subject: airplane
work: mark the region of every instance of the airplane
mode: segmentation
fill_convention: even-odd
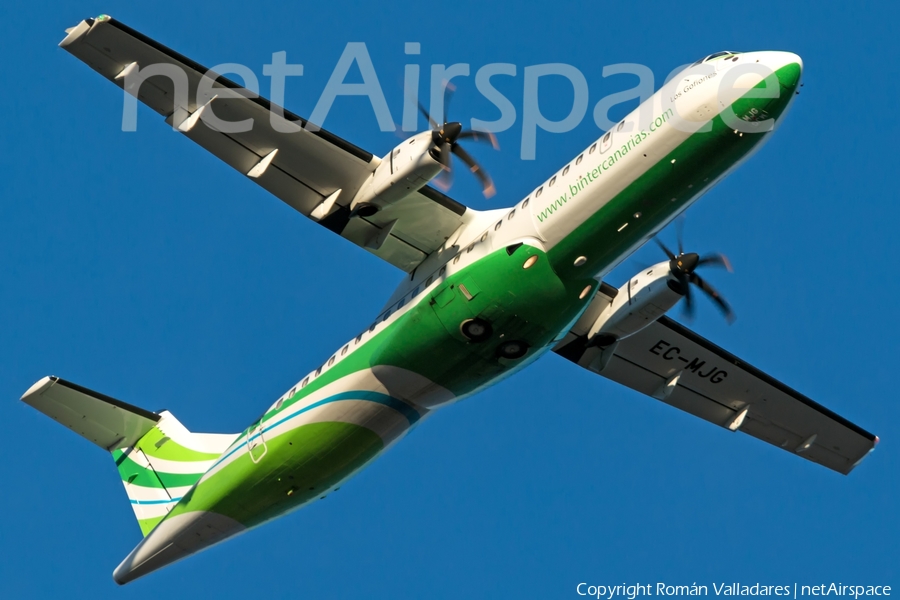
[[[402,270],[405,276],[376,319],[277,399],[239,434],[191,433],[169,411],[151,412],[52,375],[38,380],[21,399],[112,454],[144,538],[113,572],[114,580],[121,585],[327,496],[437,410],[473,395],[552,352],[585,369],[734,432],[742,432],[842,474],[849,474],[876,446],[878,438],[669,318],[666,313],[682,300],[691,309],[695,288],[710,297],[727,317],[733,314],[722,296],[697,273],[704,266],[727,266],[726,258],[660,247],[666,259],[637,273],[618,289],[602,278],[764,145],[783,119],[801,85],[802,61],[795,53],[771,51],[713,53],[687,68],[512,207],[481,211],[466,207],[433,187],[449,170],[454,155],[478,176],[487,194],[494,185],[460,141],[491,141],[489,133],[464,131],[460,123],[429,119],[431,129],[407,138],[380,158],[249,91],[104,14],[69,29],[60,46],[164,117],[168,124],[308,218]],[[251,119],[252,127],[232,133],[220,124]],[[161,64],[165,68],[135,85],[134,75]],[[189,83],[189,94],[179,96],[178,83]]]

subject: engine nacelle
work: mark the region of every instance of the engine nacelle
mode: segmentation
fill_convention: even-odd
[[[351,210],[364,206],[371,206],[378,210],[398,201],[423,187],[442,170],[442,166],[432,155],[430,151],[433,144],[431,130],[413,136],[397,146],[385,157],[369,179],[360,189],[351,203]]]
[[[669,262],[667,261],[652,266],[633,277],[621,287],[610,305],[602,311],[593,324],[588,334],[588,338],[594,346],[605,347],[636,333],[653,322],[676,304],[683,296],[681,285],[671,272]]]

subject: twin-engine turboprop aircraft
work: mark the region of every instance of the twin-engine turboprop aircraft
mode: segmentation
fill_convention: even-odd
[[[428,183],[447,168],[453,153],[478,173],[487,193],[493,185],[458,141],[489,134],[463,132],[459,123],[431,123],[432,130],[410,137],[381,159],[275,105],[105,15],[71,27],[60,46],[158,112],[174,128],[306,216],[408,274],[371,326],[357,334],[271,405],[241,433],[226,435],[189,433],[170,412],[152,413],[52,376],[38,381],[21,398],[112,454],[145,537],[113,573],[120,585],[327,495],[436,409],[471,395],[553,351],[577,365],[730,430],[745,433],[847,475],[874,447],[879,439],[664,316],[682,297],[690,301],[692,285],[708,294],[730,316],[730,308],[696,272],[703,264],[724,264],[724,258],[665,250],[668,259],[638,273],[619,290],[601,281],[606,274],[765,143],[792,102],[801,77],[801,58],[788,52],[715,53],[686,69],[625,119],[509,209],[474,211],[433,189]],[[248,120],[253,125],[238,132],[221,124]]]

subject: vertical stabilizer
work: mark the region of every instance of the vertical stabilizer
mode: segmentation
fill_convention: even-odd
[[[132,446],[116,449],[112,453],[142,532],[146,536],[193,486],[209,468],[234,439],[235,435],[203,434],[190,433],[169,411],[162,411],[158,422]]]

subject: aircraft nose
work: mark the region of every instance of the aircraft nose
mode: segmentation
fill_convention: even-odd
[[[803,62],[799,55],[789,52],[777,52],[773,66],[784,93],[793,94],[800,82],[803,68]]]
[[[801,81],[803,66],[803,62],[799,55],[791,52],[775,51],[765,51],[755,55],[757,62],[765,66],[766,71],[773,73],[779,85],[777,90],[773,90],[775,97],[768,101],[763,108],[770,117],[778,119],[783,116],[795,97]]]

